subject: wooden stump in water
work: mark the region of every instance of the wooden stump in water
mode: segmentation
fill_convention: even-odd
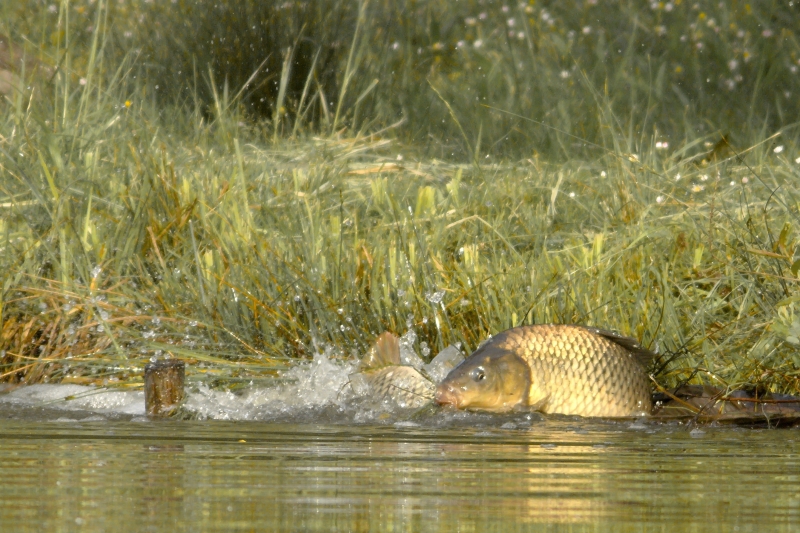
[[[184,396],[185,363],[179,360],[169,359],[148,363],[145,367],[145,399],[146,415],[153,417],[161,418],[173,415],[183,400]]]

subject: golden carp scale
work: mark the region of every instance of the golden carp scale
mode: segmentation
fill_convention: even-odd
[[[402,408],[419,408],[431,402],[435,389],[435,385],[418,371],[412,367],[406,366],[393,366],[370,371],[363,372],[364,377],[369,384],[373,395],[377,399],[387,399]]]
[[[359,364],[359,372],[350,376],[352,386],[356,389],[364,389],[374,400],[385,401],[403,408],[419,408],[432,401],[435,390],[435,384],[413,367],[401,364],[399,338],[388,332],[383,332]]]

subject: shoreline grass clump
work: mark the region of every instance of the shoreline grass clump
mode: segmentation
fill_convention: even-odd
[[[252,120],[268,120],[282,137],[298,135],[300,128],[327,135],[334,131],[372,133],[389,125],[398,125],[392,135],[428,157],[456,160],[472,155],[517,159],[538,155],[550,160],[601,157],[596,145],[608,147],[621,142],[623,152],[645,151],[653,134],[681,147],[708,135],[725,134],[741,150],[794,121],[800,112],[797,95],[800,90],[800,18],[795,7],[784,2],[731,4],[706,0],[694,2],[501,2],[430,0],[420,2],[316,0],[278,3],[252,0],[151,2],[73,1],[67,9],[43,0],[28,0],[2,6],[6,30],[45,50],[52,64],[72,73],[74,85],[92,57],[100,70],[125,74],[126,90],[158,107],[175,106],[209,119],[228,106]],[[95,57],[90,53],[99,31]]]
[[[230,94],[248,116],[279,122],[284,134],[295,131],[291,124],[297,121],[326,134],[343,127],[352,132],[366,132],[403,121],[395,136],[426,151],[425,156],[459,160],[473,153],[514,159],[539,154],[548,158],[595,158],[601,155],[590,143],[606,146],[624,139],[624,151],[641,151],[655,132],[680,145],[720,130],[743,148],[800,116],[796,95],[800,90],[800,18],[795,7],[785,3],[729,4],[714,2],[500,2],[432,0],[421,2],[319,0],[308,2],[267,3],[241,0],[234,2],[182,2],[145,4],[135,15],[128,3],[117,16],[130,37],[120,43],[122,51],[137,50],[147,70],[140,75],[141,88],[160,102],[214,108],[219,95]],[[560,130],[544,128],[519,116],[535,119]]]
[[[340,359],[361,355],[380,331],[415,332],[415,346],[426,359],[452,343],[469,352],[488,335],[522,323],[580,323],[619,329],[662,353],[656,378],[663,387],[687,382],[800,393],[797,232],[800,153],[796,126],[763,109],[777,110],[775,87],[752,90],[770,97],[735,134],[687,114],[646,118],[653,94],[629,92],[630,105],[608,98],[604,86],[578,68],[565,78],[537,71],[550,81],[580,78],[586,93],[560,92],[568,111],[555,123],[534,108],[489,94],[485,103],[512,115],[454,98],[456,87],[480,87],[481,77],[462,65],[418,79],[408,107],[430,118],[383,112],[395,105],[378,84],[369,90],[375,50],[354,39],[336,70],[337,101],[298,119],[320,89],[310,70],[306,102],[292,101],[288,75],[281,75],[272,105],[302,112],[266,120],[255,117],[237,97],[240,86],[213,86],[219,75],[203,65],[212,100],[153,98],[148,64],[137,53],[117,54],[119,14],[149,16],[149,6],[135,3],[43,7],[36,12],[1,11],[7,26],[29,27],[25,46],[51,71],[0,102],[0,269],[3,273],[0,301],[0,381],[32,383],[50,381],[141,387],[141,370],[152,357],[176,356],[188,362],[189,379],[228,386],[275,379],[280,370],[324,351]],[[537,47],[558,49],[558,39],[536,6]],[[382,7],[376,1],[354,15],[367,43],[386,28],[370,25],[364,11]],[[481,34],[480,12],[474,21],[458,23],[488,43],[499,36]],[[501,70],[511,50],[475,47],[471,50],[492,51]],[[790,43],[777,47],[774,57],[788,58]],[[416,38],[410,34],[400,45],[411,51]],[[643,61],[629,45],[630,62]],[[395,67],[410,68],[416,63],[402,59]],[[518,133],[498,133],[503,123]],[[584,106],[591,114],[570,115]],[[317,120],[328,115],[328,129]]]

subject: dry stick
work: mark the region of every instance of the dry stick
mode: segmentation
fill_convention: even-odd
[[[692,412],[699,415],[701,411],[696,407],[682,400],[664,388],[656,381],[652,375],[648,375],[649,378],[653,383],[658,391],[668,396],[672,400],[677,402],[688,409]]]
[[[31,363],[22,367],[17,368],[2,374],[0,374],[0,379],[1,379],[9,375],[25,370],[34,366],[38,364],[38,362],[34,362],[36,363]]]

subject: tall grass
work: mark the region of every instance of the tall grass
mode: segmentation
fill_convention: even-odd
[[[674,57],[695,77],[706,67],[684,48],[678,31],[716,41],[759,14],[710,5],[704,12],[682,4],[566,8],[558,5],[483,6],[477,3],[409,3],[401,13],[395,3],[361,3],[361,16],[349,2],[287,4],[285,19],[268,19],[275,40],[245,65],[244,50],[233,45],[230,72],[215,58],[230,53],[205,42],[207,26],[216,41],[258,3],[229,4],[203,13],[204,4],[126,3],[44,4],[31,0],[26,7],[0,10],[15,40],[54,70],[50,77],[28,75],[26,86],[0,103],[0,267],[3,271],[0,379],[10,381],[71,381],[138,386],[147,359],[168,354],[188,360],[191,378],[227,384],[273,378],[276,370],[329,348],[340,358],[359,354],[383,330],[415,330],[419,350],[426,358],[453,342],[470,351],[487,335],[521,323],[582,323],[619,329],[666,355],[655,369],[663,385],[689,380],[799,392],[797,292],[798,150],[796,129],[781,115],[795,103],[781,100],[783,88],[797,89],[790,67],[795,44],[781,32],[796,19],[782,21],[763,42],[745,34],[752,60],[783,64],[783,70],[754,70],[756,81],[735,86],[731,94],[675,79]],[[663,43],[643,30],[673,15],[694,28],[669,27]],[[340,14],[343,29],[318,25],[326,6]],[[752,105],[734,109],[712,103],[747,94]],[[301,65],[296,62],[304,38],[314,41]],[[334,45],[324,39],[338,31],[352,39]],[[275,59],[268,79],[257,74]],[[380,24],[392,13],[398,24]]]

